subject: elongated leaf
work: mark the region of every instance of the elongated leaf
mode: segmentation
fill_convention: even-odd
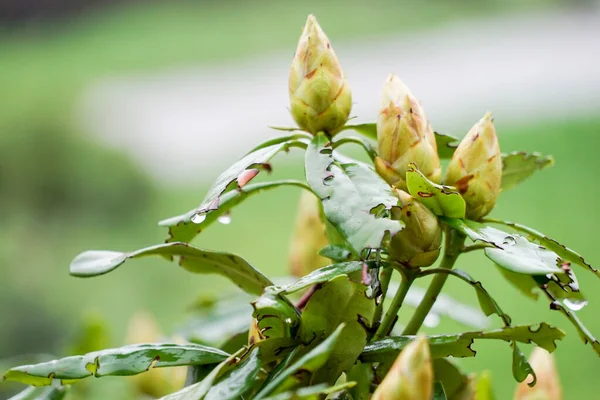
[[[433,359],[433,366],[435,379],[439,381],[443,386],[445,394],[448,400],[461,400],[472,399],[472,391],[469,377],[462,373],[455,364],[445,358]]]
[[[535,372],[524,355],[523,354],[518,347],[514,341],[511,344],[513,351],[512,367],[513,377],[519,382],[523,382],[530,375],[532,376],[532,380],[528,384],[531,388],[536,384],[537,378]]]
[[[352,247],[358,256],[364,248],[380,248],[384,236],[388,231],[391,236],[395,234],[403,227],[400,222],[377,216],[371,211],[383,208],[387,210],[398,204],[398,200],[393,194],[390,187],[376,173],[373,169],[362,164],[345,164],[341,166],[336,164],[333,158],[331,144],[324,134],[318,134],[313,140],[307,149],[305,163],[306,177],[309,185],[322,201],[325,215],[329,221]]]
[[[486,222],[505,225],[515,230],[526,234],[540,244],[559,255],[562,259],[567,260],[587,269],[592,272],[597,276],[600,277],[600,271],[594,268],[578,253],[555,240],[534,229],[521,224],[495,219],[487,219],[483,221]]]
[[[552,353],[556,348],[555,341],[564,339],[565,334],[561,329],[553,327],[544,322],[538,325],[525,325],[506,327],[494,330],[467,332],[457,334],[437,335],[427,336],[433,358],[458,357],[474,357],[477,353],[471,347],[476,340],[501,340],[509,342],[514,341],[528,344],[533,343]],[[361,355],[362,362],[393,361],[401,350],[418,337],[414,336],[400,336],[398,337],[390,337],[370,343],[365,347]]]
[[[236,206],[241,203],[250,196],[282,186],[293,186],[311,190],[304,182],[293,180],[278,180],[280,181],[262,182],[254,184],[249,184],[240,189],[228,192],[221,196],[220,201],[219,208],[215,210],[209,210],[204,214],[205,218],[199,223],[192,222],[191,218],[197,214],[197,209],[191,210],[187,213],[160,221],[159,226],[169,227],[169,236],[165,242],[183,242],[188,243],[202,231],[211,225],[221,217],[226,215]]]
[[[346,124],[342,130],[352,130],[357,132],[373,140],[377,140],[377,130],[376,123],[362,123],[364,124],[347,125]]]
[[[556,253],[536,244],[532,243],[522,236],[505,232],[473,221],[456,219],[442,218],[443,222],[452,227],[458,230],[474,241],[481,241],[489,244],[495,247],[484,248],[485,255],[500,266],[514,272],[532,275],[544,275],[550,273],[560,274],[565,272],[558,266],[563,262]]]
[[[434,132],[434,134],[436,141],[438,153],[440,159],[450,159],[453,155],[460,142],[460,140],[454,136],[437,132]]]
[[[262,399],[271,394],[275,394],[283,392],[293,388],[298,378],[295,374],[301,371],[312,373],[324,365],[332,351],[337,341],[340,337],[344,326],[341,325],[325,340],[315,347],[286,369],[274,379],[257,394],[255,400]]]
[[[191,272],[200,274],[215,273],[227,277],[243,290],[251,294],[260,295],[267,286],[271,286],[272,282],[260,272],[239,256],[231,253],[203,250],[191,246],[185,243],[176,242],[157,245],[130,252],[100,251],[87,251],[78,255],[71,264],[70,269],[71,275],[81,277],[90,277],[105,274],[117,268],[127,260],[151,255],[178,256],[180,266]]]
[[[415,164],[410,164],[406,174],[407,186],[411,195],[420,201],[431,210],[434,214],[451,218],[465,218],[466,203],[460,194],[454,187],[441,185],[430,181],[420,172]]]
[[[430,311],[430,315],[446,317],[450,318],[462,324],[479,329],[484,329],[489,326],[490,322],[489,318],[479,309],[460,302],[444,294],[440,294]],[[416,308],[420,305],[425,295],[425,289],[412,285],[402,305],[404,305]],[[392,281],[388,287],[387,298],[393,298],[398,289],[398,283]]]
[[[374,298],[368,298],[366,294],[367,286],[352,281],[346,276],[338,276],[317,289],[312,295],[302,313],[302,319],[299,336],[307,343],[312,340],[319,342],[329,336],[341,324],[345,324],[340,340],[334,347],[326,363],[316,373],[311,382],[334,383],[342,372],[348,372],[353,365],[367,342],[368,331],[372,326],[376,306]]]
[[[345,262],[333,264],[316,270],[289,285],[280,288],[280,292],[287,294],[290,294],[299,291],[315,284],[327,282],[341,275],[347,275],[361,270],[366,263],[371,268],[376,267],[374,262],[351,261],[349,262]]]
[[[281,393],[277,395],[268,397],[266,400],[317,400],[323,398],[323,395],[327,395],[334,394],[343,390],[351,388],[356,385],[356,382],[351,381],[332,386],[329,386],[325,384],[316,385],[298,389],[299,390]]]
[[[303,132],[297,128],[283,128],[271,127],[276,130],[292,132],[294,131],[298,131],[300,132],[291,135],[273,138],[266,141],[257,146],[248,152],[247,154],[250,154],[267,147],[270,147],[274,145],[296,141],[304,142],[306,145],[312,139],[312,135]],[[303,147],[307,147],[299,145],[297,146]]]
[[[362,138],[358,137],[345,137],[337,140],[333,143],[333,148],[336,149],[345,144],[351,143],[359,146],[363,148],[371,160],[374,160],[377,155],[377,153],[370,142]]]
[[[99,377],[114,375],[135,375],[146,371],[150,368],[171,367],[189,365],[216,364],[227,358],[228,354],[218,349],[192,344],[185,345],[169,344],[138,344],[100,351],[78,356],[74,356],[39,364],[22,366],[13,368],[5,373],[4,379],[37,386],[50,385],[54,379],[70,382],[92,376]]]
[[[258,356],[258,348],[254,348],[248,356],[244,358],[242,362],[234,369],[220,379],[219,382],[212,386],[204,398],[207,400],[237,400],[245,397],[241,396],[252,390],[255,385],[259,383],[258,379],[258,375],[262,366],[262,363]]]
[[[66,395],[68,391],[68,387],[29,387],[9,399],[7,400],[62,400]]]
[[[439,381],[434,382],[434,388],[432,400],[448,400],[443,384]]]
[[[283,142],[260,148],[255,151],[248,154],[224,171],[216,180],[201,203],[196,210],[196,214],[203,214],[211,210],[219,209],[220,198],[223,193],[236,187],[244,186],[247,180],[245,177],[241,183],[237,181],[247,170],[258,167],[265,167],[268,162],[278,153],[293,147],[306,147],[306,142],[296,139],[292,139]]]
[[[529,177],[534,173],[538,171],[551,166],[554,164],[554,160],[552,156],[543,156],[538,153],[512,152],[511,154],[502,154],[503,167],[502,182],[501,186],[502,190],[507,190],[517,185],[521,182]]]

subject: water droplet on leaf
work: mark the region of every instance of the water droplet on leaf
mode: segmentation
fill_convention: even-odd
[[[218,217],[218,222],[224,225],[227,225],[231,223],[231,213],[229,212],[226,213]]]
[[[206,213],[196,213],[191,217],[191,221],[196,224],[199,224],[203,222],[206,218]]]
[[[512,236],[507,236],[504,238],[503,245],[512,246],[516,245],[516,239]]]

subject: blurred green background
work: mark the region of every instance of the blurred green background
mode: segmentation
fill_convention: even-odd
[[[145,168],[129,149],[110,146],[83,127],[76,116],[81,94],[99,79],[112,76],[134,76],[176,67],[211,65],[235,66],[239,60],[258,59],[267,52],[283,49],[291,55],[307,13],[315,13],[334,44],[384,35],[423,32],[452,23],[468,24],[492,16],[531,15],[576,7],[594,9],[594,2],[569,3],[547,0],[524,2],[516,0],[392,1],[239,1],[109,2],[21,2],[17,0],[0,3],[0,219],[0,360],[26,353],[64,354],[66,344],[78,334],[83,317],[96,314],[107,321],[114,345],[122,343],[129,318],[140,309],[154,313],[164,332],[170,332],[186,319],[185,309],[201,293],[217,293],[227,282],[214,276],[191,276],[173,264],[153,259],[132,262],[115,273],[89,280],[70,278],[67,267],[74,256],[85,249],[131,250],[164,241],[167,232],[155,224],[160,220],[195,207],[219,171],[211,169],[190,172],[196,177],[187,184],[166,181]],[[493,216],[530,225],[583,253],[594,266],[600,261],[600,250],[595,243],[600,187],[596,173],[600,168],[599,147],[600,114],[595,113],[571,115],[567,103],[562,111],[525,119],[496,121],[503,151],[524,150],[554,154],[557,166],[537,175],[521,186],[503,194]],[[287,250],[299,191],[286,188],[251,198],[234,211],[231,225],[216,225],[196,239],[195,244],[206,249],[225,249],[238,253],[271,276],[286,274]],[[562,317],[549,312],[546,302],[526,300],[504,282],[482,255],[470,254],[460,264],[485,285],[517,324],[549,321],[569,333],[556,353],[566,399],[591,399],[600,387],[595,379],[600,361]],[[511,351],[505,343],[477,344],[478,358],[459,362],[467,370],[491,369],[498,399],[511,398],[515,385],[510,372]],[[600,296],[594,276],[583,271],[578,274],[583,290],[591,304],[578,314],[592,331],[600,335],[600,320],[596,318]],[[293,154],[276,158],[274,177],[302,177],[300,157]],[[450,281],[446,293],[475,305],[472,290]],[[445,320],[434,332],[451,332],[464,328]],[[118,385],[112,378],[91,382],[100,388]],[[219,147],[219,131],[203,145]],[[0,385],[0,398],[16,388],[10,384]],[[231,160],[243,154],[243,148],[228,155]],[[265,127],[274,121],[263,120]]]

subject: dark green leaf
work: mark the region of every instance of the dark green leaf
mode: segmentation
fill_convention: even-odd
[[[362,123],[364,124],[349,125],[345,125],[342,130],[353,130],[373,140],[377,140],[377,130],[376,123]]]
[[[303,277],[291,284],[278,289],[283,293],[288,294],[293,293],[306,288],[315,284],[327,282],[341,275],[347,275],[357,271],[361,271],[365,263],[371,268],[375,266],[374,262],[351,261],[349,262],[345,262],[334,264],[318,269]]]
[[[68,392],[68,387],[29,387],[9,399],[7,400],[62,400]]]
[[[207,400],[236,400],[244,397],[242,395],[252,390],[253,386],[257,385],[259,381],[258,377],[262,364],[258,356],[258,349],[255,348],[240,362],[238,366],[220,379],[219,382],[212,386],[204,398]]]
[[[275,394],[283,392],[293,388],[297,382],[298,377],[294,375],[302,370],[304,372],[313,373],[325,364],[328,359],[340,336],[344,326],[341,325],[325,340],[311,350],[290,366],[283,371],[257,394],[255,400],[262,399],[271,394]]]
[[[459,357],[474,357],[477,352],[471,348],[475,340],[490,340],[517,341],[523,343],[533,343],[551,352],[556,349],[555,341],[563,339],[566,334],[562,331],[543,322],[539,326],[529,325],[524,325],[485,331],[466,332],[457,334],[437,335],[428,336],[432,358]],[[402,349],[415,340],[417,336],[387,337],[381,340],[369,343],[364,349],[360,359],[364,362],[390,362],[394,360]]]
[[[322,256],[330,259],[336,262],[342,262],[349,261],[352,257],[352,250],[347,247],[348,246],[342,245],[329,245],[321,249],[320,249],[318,254]]]
[[[126,260],[151,255],[176,256],[180,257],[179,264],[188,271],[201,274],[214,273],[222,275],[230,279],[243,290],[250,294],[260,295],[266,287],[273,283],[241,257],[231,253],[203,250],[191,246],[185,243],[176,242],[157,245],[128,253],[111,251],[87,251],[78,255],[71,264],[70,269],[71,276],[88,277],[105,274],[122,265]]]
[[[267,339],[290,338],[294,338],[300,324],[300,312],[288,299],[270,288],[257,299],[251,302],[252,306],[254,310],[252,315],[257,321],[258,328],[262,337]]]
[[[373,169],[362,164],[345,164],[341,166],[334,162],[331,144],[325,135],[319,134],[313,140],[307,149],[305,163],[306,177],[309,185],[322,201],[325,216],[351,246],[358,256],[364,248],[380,248],[384,236],[388,231],[390,235],[396,234],[402,227],[400,222],[376,216],[372,211],[383,207],[386,211],[397,205],[398,200],[393,194],[390,187],[376,173]]]
[[[411,163],[406,173],[406,177],[408,189],[411,195],[419,200],[435,214],[439,216],[445,216],[451,218],[465,218],[466,203],[460,194],[454,187],[441,185],[430,181],[420,172],[415,164]]]
[[[433,360],[433,366],[435,379],[439,381],[443,386],[447,400],[464,400],[472,398],[472,390],[470,386],[470,379],[457,368],[453,363],[448,360],[443,358]]]
[[[447,400],[447,397],[444,388],[443,384],[439,381],[434,382],[434,388],[432,400]]]
[[[554,160],[552,156],[543,156],[538,153],[514,152],[512,153],[502,155],[503,167],[502,182],[501,186],[502,190],[507,190],[517,185],[521,182],[529,177],[535,172],[541,170],[554,164]]]
[[[531,238],[545,247],[559,255],[562,259],[567,260],[587,269],[595,274],[596,276],[600,277],[600,271],[594,268],[578,253],[553,239],[534,229],[521,224],[495,219],[486,219],[485,222],[505,225],[526,234]]]
[[[357,384],[348,390],[352,400],[368,400],[371,396],[371,389],[374,377],[374,373],[372,364],[357,362],[350,370],[347,374],[348,381],[355,381]]]
[[[532,380],[527,384],[531,387],[534,386],[537,380],[536,375],[533,369],[525,357],[516,344],[516,342],[512,342],[511,346],[513,350],[512,365],[512,370],[514,378],[519,382],[523,382],[530,375],[532,376]]]
[[[460,141],[458,138],[447,134],[443,134],[438,132],[434,132],[438,153],[440,159],[451,159]]]
[[[260,148],[257,150],[248,154],[225,170],[215,181],[202,202],[196,209],[196,213],[201,215],[211,210],[219,209],[220,198],[223,193],[236,187],[242,187],[246,184],[248,179],[244,178],[242,182],[238,182],[239,177],[246,173],[245,171],[258,167],[265,167],[268,162],[278,153],[293,147],[306,147],[306,142],[295,139],[286,141],[265,147]]]
[[[169,236],[165,242],[183,242],[188,243],[203,230],[223,216],[230,212],[230,210],[252,195],[282,186],[294,186],[310,190],[310,189],[304,182],[293,180],[278,180],[280,181],[262,182],[254,184],[249,184],[241,189],[228,192],[221,196],[218,209],[209,211],[205,214],[205,219],[199,223],[192,222],[191,218],[197,214],[197,209],[191,210],[187,213],[160,221],[159,226],[169,227]]]
[[[146,371],[150,368],[171,367],[189,365],[214,364],[220,362],[229,356],[228,354],[218,349],[192,344],[183,345],[171,344],[137,344],[119,348],[104,350],[80,356],[73,356],[40,364],[28,365],[12,368],[4,375],[4,379],[37,386],[50,385],[54,379],[70,382],[92,376],[99,377],[113,375],[135,375]]]
[[[334,347],[327,361],[316,373],[311,382],[320,382],[334,383],[342,372],[347,372],[354,364],[366,343],[368,334],[367,329],[372,327],[375,308],[375,300],[366,296],[367,286],[352,281],[346,276],[338,276],[317,289],[312,295],[302,313],[302,322],[300,326],[300,336],[306,344],[311,341],[320,342],[331,334],[341,324],[345,324],[339,343]]]
[[[324,395],[329,395],[352,387],[357,383],[352,381],[343,383],[333,386],[329,386],[325,384],[311,386],[298,389],[299,390],[285,392],[280,394],[268,397],[266,400],[315,400],[322,399]]]
[[[560,257],[556,253],[536,244],[532,243],[522,236],[505,232],[473,221],[456,219],[442,218],[443,222],[461,232],[472,240],[487,243],[493,246],[484,249],[486,256],[502,267],[514,272],[522,273],[532,275],[544,275],[550,273],[565,273],[562,269],[557,266],[561,263]]]

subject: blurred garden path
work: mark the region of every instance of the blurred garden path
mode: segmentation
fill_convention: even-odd
[[[355,105],[353,111],[357,122],[373,121],[376,117],[380,88],[391,71],[400,76],[421,100],[435,129],[461,136],[488,109],[493,111],[501,136],[502,126],[548,118],[567,118],[597,114],[600,110],[600,12],[550,13],[464,21],[438,28],[395,36],[366,38],[350,43],[331,37],[351,84]],[[290,43],[289,50],[262,55],[254,59],[154,72],[141,75],[106,78],[84,91],[77,116],[85,130],[116,146],[124,148],[132,154],[158,179],[177,182],[210,179],[221,169],[241,156],[248,148],[275,134],[267,125],[293,125],[287,110],[287,74],[295,43]]]

